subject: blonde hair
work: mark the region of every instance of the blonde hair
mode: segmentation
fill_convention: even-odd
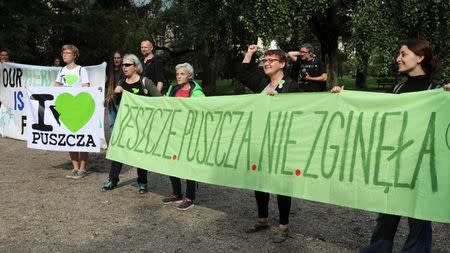
[[[75,58],[75,60],[77,60],[79,56],[79,51],[77,47],[71,44],[65,44],[67,45],[63,45],[61,51],[61,56],[62,56],[64,51],[66,50],[70,50],[73,54]]]

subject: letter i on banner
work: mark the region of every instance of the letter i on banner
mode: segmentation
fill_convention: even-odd
[[[64,88],[28,87],[28,92],[26,100],[28,104],[27,119],[28,119],[27,128],[27,147],[31,148],[58,151],[91,152],[100,152],[100,133],[101,129],[98,124],[99,120],[99,116],[97,108],[102,105],[101,96],[96,88]]]

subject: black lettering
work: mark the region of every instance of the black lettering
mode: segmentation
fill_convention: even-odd
[[[53,131],[53,127],[50,125],[46,125],[44,122],[45,105],[45,101],[52,100],[55,98],[52,95],[48,94],[34,94],[30,96],[31,101],[32,100],[36,100],[39,102],[38,113],[38,123],[36,124],[32,124],[32,129],[42,131],[49,131],[47,132]],[[59,114],[56,110],[52,110],[52,113],[53,111],[55,117],[59,118]]]
[[[87,146],[85,147],[96,147],[94,140],[92,135],[87,135],[88,140],[87,141],[85,145]]]

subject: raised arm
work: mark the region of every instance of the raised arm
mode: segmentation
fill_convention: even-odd
[[[289,52],[288,53],[288,57],[294,62],[296,62],[298,57],[300,56],[300,52],[298,51],[291,51]]]
[[[262,79],[265,79],[265,74],[261,71],[255,70],[250,72],[250,63],[254,54],[257,50],[257,46],[253,44],[254,45],[249,45],[246,53],[242,62],[238,67],[236,71],[236,76],[239,81],[244,85],[250,89],[255,92],[260,92],[265,88],[261,86]]]

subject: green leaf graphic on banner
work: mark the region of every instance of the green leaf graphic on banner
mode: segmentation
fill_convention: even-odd
[[[59,119],[72,133],[76,132],[86,125],[89,121],[93,115],[95,110],[95,102],[91,95],[85,92],[82,92],[75,96],[69,93],[62,93],[56,98],[55,105],[56,109],[60,115]]]
[[[65,75],[65,80],[68,85],[69,86],[73,86],[73,84],[77,82],[78,78],[78,76],[77,75],[69,74],[67,75]]]

